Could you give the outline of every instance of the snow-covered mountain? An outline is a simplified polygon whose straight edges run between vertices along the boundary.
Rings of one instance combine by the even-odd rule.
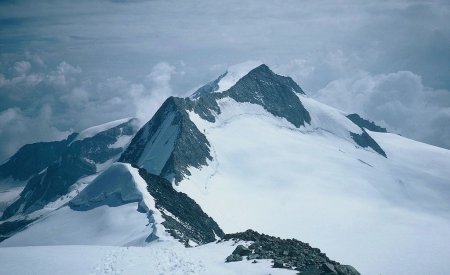
[[[0,178],[1,198],[5,198],[2,202],[8,207],[2,207],[2,215],[0,223],[0,238],[6,238],[29,223],[46,213],[56,209],[70,200],[92,180],[99,173],[107,168],[118,159],[123,150],[129,143],[139,127],[136,119],[128,118],[89,128],[79,133],[72,134],[65,140],[53,142],[44,142],[26,145],[22,148],[6,162],[0,166]]]
[[[391,133],[356,114],[347,114],[308,97],[292,79],[277,75],[263,64],[247,71],[239,67],[235,69],[230,78],[225,74],[201,88],[189,98],[169,98],[155,115],[137,134],[120,159],[160,175],[173,182],[176,189],[189,195],[228,233],[250,228],[277,236],[300,238],[324,249],[336,259],[352,263],[365,274],[440,274],[450,272],[447,266],[439,263],[450,256],[450,248],[443,246],[440,237],[450,239],[449,207],[450,189],[450,151],[414,141]]]
[[[36,246],[63,245],[78,255],[109,254],[107,261],[94,257],[89,262],[87,273],[94,273],[122,271],[129,274],[144,273],[148,270],[171,274],[238,274],[290,273],[294,267],[303,274],[359,274],[356,270],[332,260],[319,250],[291,238],[302,240],[322,249],[333,259],[351,264],[364,274],[445,274],[450,272],[446,262],[450,255],[450,249],[443,240],[450,240],[450,151],[411,140],[391,133],[356,114],[348,114],[312,99],[290,78],[275,74],[264,64],[251,62],[232,67],[217,79],[198,89],[192,96],[185,98],[169,97],[152,118],[136,134],[132,126],[126,134],[121,126],[136,125],[132,121],[89,129],[60,142],[39,144],[45,149],[22,149],[0,168],[0,174],[11,193],[29,179],[19,198],[5,210],[0,230],[7,239],[0,243],[0,262],[26,252],[17,246]],[[45,247],[46,253],[52,257],[64,250]],[[145,253],[154,254],[155,261],[150,263],[143,260]],[[108,131],[118,128],[112,138],[103,143]],[[116,248],[101,252],[98,245],[108,245]],[[244,230],[249,228],[287,240]],[[116,246],[144,246],[126,250]],[[75,248],[68,245],[90,245],[90,248]],[[133,269],[133,259],[140,263],[139,269]],[[272,269],[269,259],[274,259],[273,265],[284,269]],[[52,153],[30,155],[29,151]],[[168,263],[165,256],[177,259]],[[250,259],[257,259],[258,264],[253,265]],[[98,266],[98,261],[105,262],[105,266]],[[250,260],[240,261],[244,255]],[[242,232],[234,235],[223,233]],[[108,150],[118,147],[114,153]]]

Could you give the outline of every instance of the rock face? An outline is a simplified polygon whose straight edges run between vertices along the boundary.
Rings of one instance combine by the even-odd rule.
[[[80,140],[78,134],[73,134],[65,141],[37,144],[25,146],[3,166],[8,175],[19,178],[25,178],[30,177],[24,189],[17,200],[7,207],[0,220],[5,220],[16,215],[20,215],[19,220],[10,221],[10,227],[0,227],[0,236],[6,237],[21,229],[27,222],[27,215],[42,208],[47,204],[67,194],[71,188],[80,178],[95,174],[102,165],[108,165],[116,160],[123,151],[125,146],[137,130],[136,119],[129,119],[111,128],[103,129]],[[33,165],[27,167],[27,155],[32,161]],[[17,173],[22,167],[25,172]]]
[[[378,132],[387,132],[386,128],[381,127],[377,125],[373,122],[365,119],[359,116],[358,114],[354,113],[355,114],[351,114],[347,115],[347,118],[357,125],[362,128],[365,128],[371,131]]]
[[[301,88],[290,78],[277,75],[270,70],[267,66],[263,64],[251,71],[241,79],[231,88],[222,94],[224,97],[228,96],[234,99],[238,102],[247,102],[260,105],[269,112],[276,116],[285,118],[295,126],[300,127],[306,123],[310,123],[311,119],[309,114],[302,104],[296,93],[304,94]]]
[[[325,253],[323,253],[317,248],[313,248],[306,243],[293,239],[282,239],[262,234],[252,230],[239,233],[225,235],[223,240],[243,241],[252,242],[247,248],[241,245],[238,246],[229,257],[227,257],[226,262],[230,262],[238,257],[247,256],[247,260],[260,259],[273,259],[274,263],[272,268],[282,268],[299,270],[300,274],[321,275],[329,274],[352,275],[359,275],[360,273],[350,266],[341,264],[328,258]]]
[[[159,176],[147,173],[145,169],[139,169],[139,174],[147,183],[147,190],[154,199],[156,208],[160,211],[165,221],[162,224],[170,234],[188,247],[193,241],[197,244],[203,244],[215,241],[216,239],[224,236],[223,232],[214,220],[206,214],[203,211],[197,203],[185,194],[177,191],[173,188],[171,183],[165,179]]]
[[[362,128],[362,133],[358,134],[350,132],[351,137],[352,137],[356,144],[360,146],[365,148],[369,147],[379,154],[385,157],[387,157],[386,153],[384,151],[368,133]]]
[[[45,142],[40,142],[26,145],[20,148],[17,153],[12,156],[9,160],[0,166],[0,179],[4,179],[10,177],[15,180],[21,181],[29,179],[32,176],[38,173],[57,160],[66,149],[68,144],[75,138],[77,134],[72,134],[66,139],[61,141]]]

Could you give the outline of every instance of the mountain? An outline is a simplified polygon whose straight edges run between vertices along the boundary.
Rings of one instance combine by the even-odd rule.
[[[248,70],[236,67],[232,77],[227,78],[227,73],[209,83],[187,98],[169,98],[150,121],[138,132],[120,159],[173,182],[176,190],[185,193],[196,201],[208,215],[212,217],[225,232],[238,232],[250,228],[276,236],[306,240],[327,251],[335,259],[354,264],[363,274],[441,274],[449,272],[448,267],[435,261],[445,262],[450,253],[435,236],[449,239],[450,154],[448,150],[413,141],[392,133],[356,114],[348,114],[319,102],[308,96],[292,79],[275,74],[265,65],[258,65]],[[393,258],[399,264],[393,265]]]
[[[348,114],[310,98],[291,78],[276,74],[267,65],[251,62],[233,67],[186,98],[169,97],[152,118],[138,130],[132,126],[129,132],[124,130],[133,121],[94,128],[68,138],[61,150],[44,156],[31,156],[41,161],[35,167],[24,169],[22,178],[13,175],[13,171],[20,171],[27,155],[3,168],[9,180],[30,178],[20,197],[5,210],[0,230],[6,239],[0,243],[0,263],[10,273],[24,273],[32,261],[23,261],[21,256],[32,257],[39,253],[41,273],[52,273],[51,268],[57,268],[63,273],[115,273],[142,274],[151,271],[166,274],[295,274],[367,274],[445,274],[450,272],[446,263],[450,250],[443,240],[450,239],[449,203],[450,193],[450,151],[401,137],[356,114]],[[113,145],[121,143],[120,150],[110,151]],[[77,255],[72,263],[64,254]],[[66,266],[76,265],[77,269],[70,269]],[[341,265],[341,261],[356,267]]]
[[[0,232],[3,238],[7,237],[45,213],[59,207],[69,200],[92,180],[93,176],[108,167],[117,160],[134,135],[138,127],[136,119],[123,119],[87,129],[78,134],[72,134],[66,140],[55,142],[45,142],[26,145],[22,148],[5,163],[0,166],[1,176],[0,186],[5,194],[15,193],[9,199],[9,206],[4,209],[0,225]],[[19,195],[16,190],[21,190]]]

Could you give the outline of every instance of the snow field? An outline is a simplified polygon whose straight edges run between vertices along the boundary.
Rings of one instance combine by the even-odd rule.
[[[322,250],[332,259],[352,265],[363,274],[445,274],[450,273],[446,260],[450,257],[450,248],[443,240],[450,239],[450,215],[448,199],[450,194],[450,151],[409,140],[393,134],[369,133],[387,153],[387,159],[369,149],[357,148],[342,128],[354,131],[345,116],[310,99],[301,99],[312,116],[312,125],[298,129],[289,124],[286,120],[274,117],[258,106],[238,103],[226,98],[220,104],[222,112],[215,123],[204,121],[194,113],[190,113],[191,118],[200,130],[205,133],[210,144],[214,160],[201,169],[191,169],[192,176],[180,183],[177,189],[186,193],[198,203],[207,214],[212,216],[225,232],[238,232],[249,228],[272,235],[288,238],[296,238]]]

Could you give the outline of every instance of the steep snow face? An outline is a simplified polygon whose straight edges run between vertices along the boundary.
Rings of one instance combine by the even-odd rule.
[[[194,112],[189,113],[191,119],[209,141],[213,159],[208,166],[201,169],[190,168],[191,176],[180,183],[177,189],[189,195],[227,232],[241,231],[250,228],[269,234],[287,238],[293,237],[306,241],[326,251],[331,258],[350,263],[363,274],[445,274],[450,273],[446,260],[450,257],[450,248],[443,240],[450,239],[450,151],[409,140],[394,134],[367,132],[386,152],[388,159],[368,148],[358,148],[350,137],[349,132],[361,133],[361,129],[355,125],[341,112],[310,99],[301,97],[302,102],[311,115],[311,125],[297,128],[283,118],[275,117],[260,106],[248,103],[238,103],[232,99],[225,98],[219,101],[220,113],[213,122],[202,119]]]
[[[160,125],[155,134],[151,136],[147,142],[143,151],[138,160],[137,165],[140,167],[145,168],[148,172],[159,175],[167,162],[170,156],[174,149],[175,142],[179,132],[179,127],[174,123],[175,115],[170,113],[165,119],[163,123]]]
[[[69,203],[71,207],[78,210],[87,210],[95,208],[101,205],[116,206],[132,202],[140,202],[142,199],[142,193],[136,188],[136,184],[132,175],[126,165],[119,163],[115,163],[102,173],[78,195]]]

